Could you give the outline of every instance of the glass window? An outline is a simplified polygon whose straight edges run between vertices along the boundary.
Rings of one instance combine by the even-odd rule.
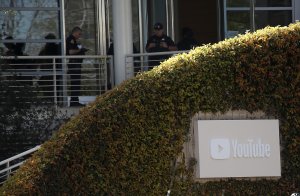
[[[25,47],[24,52],[25,55],[38,56],[40,52],[41,52],[43,48],[46,44],[47,43],[26,43]]]
[[[292,19],[292,12],[287,10],[284,10],[280,11],[255,11],[255,21],[256,29],[260,29],[265,27],[268,26],[276,26],[278,25],[285,26],[291,23]]]
[[[59,26],[58,22],[59,12],[57,11],[10,11],[12,12],[3,13],[3,11],[0,15],[0,23],[2,27],[1,34],[4,36],[8,35],[13,37],[15,39],[43,39],[46,34],[50,32],[54,34],[59,38]]]
[[[292,5],[292,0],[257,0],[255,3],[256,7],[291,7]]]
[[[232,37],[238,34],[238,33],[242,34],[246,31],[250,29],[254,31],[268,26],[284,26],[288,25],[293,21],[293,17],[292,0],[252,0],[250,6],[250,0],[224,0],[224,2],[227,2],[224,13],[226,14],[225,19],[225,37]],[[254,13],[250,12],[250,8],[254,8]],[[254,18],[254,21],[251,19]],[[229,9],[234,8],[236,9]]]
[[[249,7],[250,5],[250,0],[227,0],[227,7]]]
[[[227,14],[227,31],[230,32],[237,34],[242,34],[246,32],[246,31],[250,29],[250,12],[248,11],[228,11]]]
[[[94,0],[87,0],[83,1],[75,0],[66,0],[65,3],[65,12],[66,34],[67,37],[70,34],[72,29],[76,26],[78,26],[82,28],[83,32],[82,37],[80,41],[84,47],[88,48],[90,49],[89,54],[95,53],[96,49],[96,26],[95,18],[96,14],[94,6]]]
[[[0,0],[0,7],[58,7],[58,0]]]
[[[36,56],[38,56],[40,52],[41,52],[43,48],[46,44],[47,43],[28,43],[28,42],[24,44],[24,50],[22,51],[23,53],[23,55]],[[8,50],[8,48],[4,45],[6,44],[1,43],[0,46],[0,50],[1,48],[0,53],[2,55],[6,55],[6,53]],[[18,43],[20,43],[19,41]]]
[[[132,19],[133,41],[134,46],[137,51],[141,51],[141,49],[139,47],[140,36],[139,33],[139,11],[138,2],[139,1],[136,0],[132,1]]]

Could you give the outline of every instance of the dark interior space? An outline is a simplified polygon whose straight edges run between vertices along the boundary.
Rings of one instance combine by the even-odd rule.
[[[177,15],[178,21],[178,30],[180,40],[182,36],[181,33],[182,28],[189,27],[194,31],[194,36],[200,44],[214,43],[218,41],[218,21],[217,4],[216,0],[211,1],[203,0],[187,0],[183,1],[178,1],[178,17]]]

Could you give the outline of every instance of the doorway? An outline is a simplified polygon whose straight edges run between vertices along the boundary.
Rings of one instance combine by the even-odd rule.
[[[188,0],[184,1],[177,1],[176,5],[177,13],[176,18],[177,22],[176,33],[176,41],[180,40],[182,37],[182,29],[187,27],[193,30],[195,39],[198,41],[200,45],[205,44],[218,42],[220,39],[219,30],[220,32],[219,21],[219,9],[218,0],[213,1],[201,0]]]

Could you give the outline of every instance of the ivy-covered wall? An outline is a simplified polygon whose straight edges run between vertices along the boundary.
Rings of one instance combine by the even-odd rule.
[[[81,110],[80,114],[64,125],[50,141],[46,142],[38,152],[34,154],[0,190],[0,195],[165,195],[170,188],[172,195],[206,195],[210,194],[241,195],[287,195],[300,190],[300,73],[300,22],[286,27],[268,28],[215,44],[199,47],[189,53],[176,56],[163,63],[158,67],[123,83]],[[176,164],[176,171],[173,162],[181,151],[186,138],[192,116],[198,112],[225,112],[229,110],[245,110],[251,112],[260,110],[279,119],[282,149],[282,178],[278,180],[263,180],[253,181],[232,179],[225,181],[200,184],[193,182],[192,173],[194,162],[183,164]]]

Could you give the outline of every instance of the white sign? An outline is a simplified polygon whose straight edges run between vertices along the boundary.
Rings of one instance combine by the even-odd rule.
[[[277,177],[281,176],[280,152],[279,135],[279,120],[199,120],[197,124],[196,143],[196,151],[198,156],[197,173],[197,178],[212,178],[235,177]]]

